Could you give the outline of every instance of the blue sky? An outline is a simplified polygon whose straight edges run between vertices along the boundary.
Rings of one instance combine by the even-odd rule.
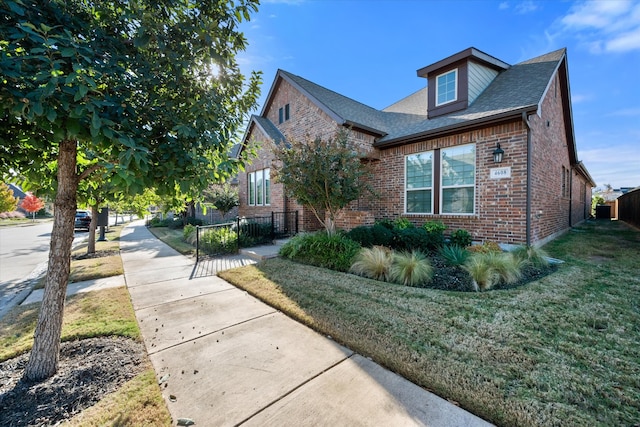
[[[471,46],[508,63],[513,64],[564,47],[568,49],[569,74],[578,157],[585,165],[598,185],[610,184],[615,188],[623,186],[640,186],[640,1],[599,0],[595,1],[568,1],[396,0],[262,0],[258,12],[242,28],[250,46],[237,57],[243,72],[263,71],[261,107],[279,67],[372,107],[381,109],[424,87],[426,81],[416,76],[415,71]]]

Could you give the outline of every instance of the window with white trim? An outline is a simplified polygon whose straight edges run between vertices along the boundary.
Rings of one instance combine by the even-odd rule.
[[[457,69],[448,72],[440,75],[436,77],[436,106],[448,103],[457,100]]]
[[[440,169],[441,181],[440,213],[444,214],[473,214],[475,203],[475,169],[476,155],[475,144],[447,148],[441,150],[441,167]]]
[[[270,205],[270,168],[265,169],[249,173],[247,182],[248,188],[248,204],[252,206],[263,206]]]
[[[433,213],[433,151],[409,155],[405,157],[405,212],[410,213]]]

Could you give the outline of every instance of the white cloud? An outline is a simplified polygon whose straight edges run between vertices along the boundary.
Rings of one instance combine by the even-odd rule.
[[[585,165],[587,169],[598,185],[610,184],[614,187],[629,186],[635,186],[640,185],[640,153],[636,147],[632,145],[612,145],[606,148],[599,148],[584,150],[579,150],[578,154],[579,158]]]
[[[631,108],[618,110],[605,114],[608,116],[617,116],[630,117],[639,116],[640,118],[640,107],[638,108]]]
[[[509,3],[507,2],[503,2],[499,4],[499,10],[505,10],[509,8]]]
[[[573,104],[579,103],[590,100],[592,98],[590,95],[580,94],[572,94],[571,96],[571,100]]]
[[[560,20],[565,31],[571,33],[577,38],[593,53],[616,52],[625,52],[635,50],[640,50],[640,3],[627,0],[591,0],[578,3],[572,7],[569,13]]]
[[[516,13],[521,14],[525,14],[533,12],[538,9],[538,4],[533,1],[530,0],[526,0],[521,2],[516,5],[515,9]]]

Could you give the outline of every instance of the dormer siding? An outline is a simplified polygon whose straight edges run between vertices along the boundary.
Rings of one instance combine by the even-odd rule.
[[[468,66],[468,88],[469,92],[468,103],[470,106],[475,100],[491,83],[499,73],[497,70],[486,67],[473,61],[469,61]]]

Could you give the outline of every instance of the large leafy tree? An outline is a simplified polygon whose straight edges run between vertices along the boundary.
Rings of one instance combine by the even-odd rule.
[[[142,193],[146,187],[153,187],[159,195],[169,198],[197,194],[212,180],[218,180],[235,172],[242,161],[227,157],[233,137],[249,111],[255,107],[261,78],[255,72],[248,80],[240,72],[234,55],[245,48],[246,40],[237,25],[257,9],[258,0],[214,1],[178,0],[0,0],[0,122],[0,172],[17,171],[40,188],[51,188],[55,196],[54,220],[45,291],[36,329],[33,349],[25,371],[25,380],[42,380],[57,372],[60,338],[78,187],[96,173],[106,175],[113,186],[130,194]]]
[[[275,173],[274,180],[283,184],[286,194],[305,207],[309,208],[331,236],[335,233],[335,219],[339,211],[366,192],[373,194],[367,178],[370,172],[354,144],[349,139],[349,131],[340,129],[333,138],[324,139],[318,138],[301,141],[292,139],[275,147],[276,164],[274,166]]]

